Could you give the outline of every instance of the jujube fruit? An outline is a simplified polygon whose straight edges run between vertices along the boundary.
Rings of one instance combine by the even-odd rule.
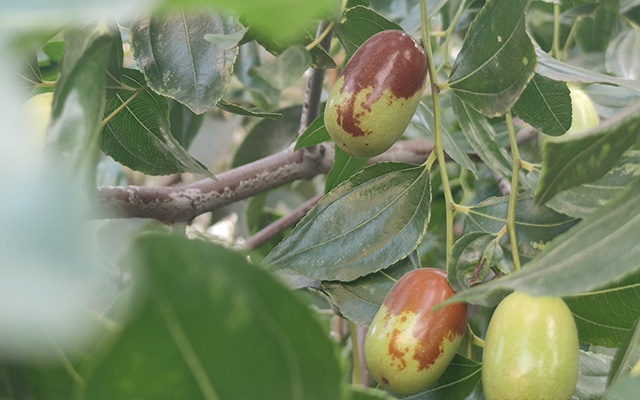
[[[402,394],[410,394],[420,392],[437,381],[452,360],[466,331],[467,321],[467,303],[451,304],[432,312],[431,309],[455,294],[448,282],[445,271],[431,268],[422,268],[408,273],[395,283],[370,325],[364,344],[365,361],[371,375],[384,386],[395,392]]]
[[[484,393],[487,400],[521,399],[534,400],[570,399],[575,391],[578,373],[579,345],[576,326],[571,312],[562,299],[555,297],[535,297],[519,292],[514,292],[505,298],[497,307],[489,323],[483,352],[482,379]]]
[[[426,56],[421,46],[409,35],[401,31],[387,30],[374,35],[364,42],[354,54],[331,90],[325,109],[324,118],[326,129],[337,145],[348,154],[358,157],[373,157],[386,151],[404,132],[417,108],[426,83],[427,67]]]

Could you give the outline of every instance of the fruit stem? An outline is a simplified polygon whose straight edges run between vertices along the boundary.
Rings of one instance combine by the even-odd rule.
[[[469,325],[467,325],[467,333],[470,338],[471,338],[471,342],[472,344],[482,348],[486,347],[485,346],[485,341],[479,337],[474,333]],[[470,358],[472,357],[467,357]]]
[[[516,232],[516,211],[519,177],[522,159],[521,161],[511,113],[509,110],[505,115],[507,124],[510,142],[513,161],[511,192],[509,198],[509,202],[507,220],[507,228],[510,240],[514,266],[514,270],[517,271],[521,269],[521,265]]]
[[[446,204],[445,210],[446,218],[446,250],[447,264],[454,241],[453,216],[453,211],[455,207],[448,177],[446,166],[446,161],[444,155],[442,133],[442,126],[438,84],[437,81],[437,74],[435,68],[429,33],[430,31],[426,0],[421,0],[421,21],[422,35],[427,57],[427,62],[429,70],[429,78],[431,82],[432,96],[435,124],[435,137],[434,150],[438,161]]]
[[[528,172],[532,172],[535,169],[536,165],[527,161],[523,160],[520,160],[520,167]]]
[[[348,326],[349,324],[350,337],[352,348],[353,371],[352,372],[352,384],[358,386],[362,385],[362,376],[360,360],[358,343],[357,334],[357,327],[355,323],[349,321]]]
[[[554,18],[553,31],[552,52],[552,56],[557,59],[560,59],[560,43],[559,45],[560,39],[560,4],[554,4]]]
[[[335,25],[336,24],[335,20],[329,23],[322,33],[315,38],[312,42],[308,44],[305,48],[308,51],[310,51],[318,45],[331,31]]]

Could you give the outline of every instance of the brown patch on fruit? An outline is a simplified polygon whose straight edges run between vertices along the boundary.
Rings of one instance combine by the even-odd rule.
[[[427,368],[435,362],[442,354],[445,340],[453,341],[457,337],[465,334],[467,322],[467,303],[454,303],[432,313],[431,309],[455,294],[447,281],[446,273],[440,269],[424,268],[412,271],[401,278],[395,285],[385,300],[384,304],[387,309],[387,314],[399,315],[408,312],[415,313],[416,322],[412,331],[412,336],[416,338],[418,344],[412,357],[419,363],[419,370]]]
[[[407,364],[404,358],[405,352],[398,348],[397,344],[398,340],[398,337],[401,333],[401,331],[397,329],[393,329],[392,336],[388,346],[388,352],[392,359],[398,359],[400,363],[398,366],[398,370],[402,370],[405,369]]]
[[[423,89],[426,81],[427,67],[426,55],[423,50],[411,36],[403,32],[395,30],[387,30],[370,37],[354,54],[342,73],[344,79],[339,93],[346,91],[350,93],[347,104],[343,106],[338,104],[336,109],[338,114],[337,123],[347,132],[356,137],[371,133],[362,130],[360,121],[361,113],[355,114],[355,100],[359,92],[368,88],[373,89],[359,106],[371,112],[373,103],[377,102],[385,91],[389,90],[394,97],[407,99]]]
[[[389,385],[389,381],[386,377],[382,376],[381,378],[381,382],[386,385]]]

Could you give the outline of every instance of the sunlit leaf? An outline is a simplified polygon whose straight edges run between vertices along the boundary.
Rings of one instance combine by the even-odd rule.
[[[606,55],[606,66],[608,71],[623,78],[639,81],[640,75],[640,33],[637,29],[629,28],[618,35],[609,45]]]
[[[231,103],[222,100],[217,103],[217,107],[223,110],[234,114],[253,117],[266,118],[277,120],[281,119],[284,116],[280,113],[274,112],[268,112],[261,109],[253,108],[246,108],[240,105]]]
[[[375,34],[384,30],[403,30],[400,26],[370,8],[359,5],[347,10],[344,14],[344,20],[334,28],[336,33],[349,58],[355,53],[355,52],[367,39]]]
[[[331,138],[326,129],[324,122],[324,113],[321,113],[309,126],[301,136],[298,139],[294,148],[295,151],[304,148],[319,144],[331,140]]]

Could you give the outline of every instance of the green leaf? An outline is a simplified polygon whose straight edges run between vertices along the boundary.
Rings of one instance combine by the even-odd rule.
[[[359,386],[348,386],[343,394],[342,400],[393,400],[394,398],[389,394],[381,390]]]
[[[29,56],[25,58],[23,62],[20,63],[20,69],[16,73],[20,79],[19,85],[30,90],[38,83],[42,83],[43,79],[38,63],[37,57],[38,56],[34,53]]]
[[[603,176],[616,165],[622,154],[634,144],[640,135],[640,101],[629,106],[612,118],[594,128],[576,135],[550,138],[543,145],[543,163],[541,175],[536,191],[535,200],[537,204],[543,204],[561,191],[586,183],[591,182]]]
[[[316,145],[331,140],[331,138],[326,129],[324,122],[324,113],[321,113],[310,125],[305,131],[298,139],[294,148],[294,151],[304,148]]]
[[[621,279],[637,271],[640,266],[640,245],[637,239],[640,235],[640,215],[637,211],[637,200],[640,195],[640,179],[636,179],[621,195],[587,217],[567,232],[555,238],[551,243],[547,244],[539,255],[524,268],[505,277],[488,282],[459,293],[448,301],[473,301],[484,298],[493,293],[514,290],[520,290],[534,295],[571,296],[586,292]]]
[[[171,131],[172,135],[184,149],[188,149],[199,131],[204,121],[204,115],[198,115],[192,112],[189,108],[178,102],[174,101],[169,101],[169,115]]]
[[[512,171],[510,159],[511,158],[506,150],[497,143],[497,134],[485,116],[478,112],[456,95],[453,95],[452,100],[453,110],[457,118],[463,133],[468,142],[476,153],[489,169],[502,176],[506,179],[510,179]]]
[[[629,332],[633,323],[640,315],[640,274],[636,273],[622,280],[576,296],[563,298],[570,308],[575,318],[581,342],[608,347],[619,347]]]
[[[281,90],[288,87],[301,78],[304,73],[311,65],[311,57],[309,53],[303,45],[294,45],[283,52],[273,60],[263,65],[253,68],[254,73],[274,87]]]
[[[218,102],[226,91],[230,81],[234,63],[238,52],[237,48],[226,50],[216,47],[204,39],[204,34],[230,34],[238,31],[238,21],[234,18],[221,15],[217,12],[200,8],[199,11],[187,11],[183,9],[136,18],[130,26],[131,44],[137,64],[146,77],[149,87],[161,95],[174,99],[184,104],[197,114],[201,114],[213,108]]]
[[[370,37],[379,32],[386,30],[404,30],[399,25],[387,19],[387,18],[370,8],[359,5],[345,11],[344,16],[344,20],[334,28],[337,36],[346,52],[349,59],[360,46]]]
[[[529,0],[488,0],[467,31],[462,47],[454,63],[448,83],[454,93],[476,110],[489,117],[502,115],[512,107],[533,76],[536,65],[536,57],[534,48],[525,30],[525,9]]]
[[[591,213],[624,190],[624,189],[636,176],[640,175],[640,151],[634,151],[633,150],[625,153],[611,170],[601,178],[595,181],[572,188],[559,193],[545,204],[559,212],[578,218],[584,218]]]
[[[277,246],[265,260],[269,269],[292,273],[312,279],[350,281],[386,268],[405,257],[415,249],[425,233],[430,211],[430,186],[429,175],[424,166],[394,163],[378,163],[363,170],[325,196],[303,219],[286,239]],[[335,250],[338,245],[341,251]]]
[[[239,48],[239,54],[235,64],[234,73],[242,83],[255,104],[265,109],[271,109],[277,102],[280,92],[275,88],[270,85],[260,77],[249,73],[253,68],[260,65],[260,52],[255,40],[244,45]]]
[[[537,73],[529,83],[519,99],[514,106],[513,110],[521,119],[542,132],[551,136],[558,136],[563,134],[570,128],[572,121],[572,114],[570,93],[566,83],[555,81],[538,74]]]
[[[122,76],[124,57],[123,44],[121,36],[118,29],[117,25],[114,20],[111,29],[114,33],[114,37],[106,70],[106,75],[107,99],[113,98],[122,85]]]
[[[201,241],[193,241],[181,236],[149,234],[138,240],[130,257],[138,262],[150,279],[147,286],[148,296],[137,315],[123,331],[113,347],[87,378],[83,397],[92,399],[159,398],[191,399],[212,398],[221,399],[335,399],[339,397],[341,376],[334,346],[310,309],[293,293],[262,270],[249,264],[242,255]]]
[[[619,0],[607,0],[606,5],[601,2],[590,15],[579,18],[576,22],[575,41],[583,52],[602,52],[606,50],[609,44],[618,15],[617,10],[619,7]]]
[[[115,97],[108,101],[105,111],[105,115],[110,115],[134,96],[130,102],[109,120],[102,132],[101,139],[101,147],[104,152],[120,163],[132,169],[151,175],[165,175],[184,172],[191,172],[213,177],[207,168],[190,155],[171,134],[169,119],[169,108],[167,99],[152,92],[146,88],[144,78],[141,73],[135,70],[124,70],[123,75],[124,84],[139,89],[135,92],[122,90]]]
[[[635,359],[640,341],[640,319],[636,319],[615,354],[609,374],[607,383],[612,386],[616,384],[621,378],[629,374],[630,371],[637,359]]]
[[[244,116],[266,118],[277,120],[281,119],[284,116],[280,113],[274,112],[268,112],[261,109],[255,108],[246,108],[240,105],[236,104],[229,103],[223,100],[222,100],[217,103],[217,107],[225,111],[235,114]]]
[[[418,254],[414,252],[407,257],[399,261],[390,267],[372,274],[367,275],[350,282],[330,281],[322,282],[322,288],[328,295],[333,305],[338,308],[344,317],[361,326],[369,326],[388,293],[396,282],[407,273],[420,267],[420,262]]]
[[[445,151],[452,159],[465,168],[477,175],[477,168],[466,153],[453,138],[449,130],[442,126],[443,142],[443,146]],[[433,141],[435,141],[435,119],[432,108],[425,106],[421,101],[416,112],[412,118],[412,122],[414,126],[424,133]]]
[[[579,220],[557,212],[545,206],[537,206],[533,204],[533,196],[529,194],[519,194],[516,205],[516,232],[518,240],[518,248],[521,255],[531,258],[536,256],[545,245],[554,238],[574,226]],[[465,220],[467,229],[472,232],[478,231],[492,234],[496,234],[505,226],[508,212],[509,198],[508,196],[490,198],[474,206],[470,207]],[[508,240],[508,235],[504,235],[501,244],[511,251],[511,245]]]
[[[618,35],[608,46],[606,54],[606,67],[608,71],[623,78],[638,81],[640,78],[640,32],[635,29],[629,28]]]
[[[233,168],[264,158],[286,148],[294,142],[297,136],[301,117],[302,108],[299,104],[279,110],[278,113],[283,115],[282,119],[276,121],[267,119],[259,121],[249,132],[235,153],[232,163]]]
[[[599,83],[625,87],[636,91],[640,91],[640,81],[636,80],[618,78],[590,70],[574,66],[557,60],[549,55],[540,48],[536,46],[536,55],[538,60],[537,73],[557,81],[591,83]]]
[[[212,44],[218,48],[225,50],[231,50],[239,45],[240,42],[244,37],[248,30],[248,28],[246,27],[238,31],[228,34],[205,34],[204,39]]]
[[[335,152],[334,163],[332,168],[327,177],[325,184],[325,194],[329,192],[343,182],[349,179],[354,174],[361,170],[365,167],[369,160],[368,158],[360,158],[351,156],[342,151],[339,145],[334,145]]]
[[[612,357],[608,355],[587,351],[580,350],[579,358],[578,379],[576,388],[573,398],[582,399],[598,399],[604,393],[606,386],[607,376],[611,366]]]
[[[436,383],[423,392],[407,397],[403,397],[404,400],[465,400],[474,390],[481,380],[481,364],[457,354],[456,354],[450,364]]]
[[[89,28],[85,30],[70,30],[65,35],[67,41],[65,54],[62,64],[61,76],[56,86],[51,119],[48,131],[45,151],[55,159],[59,159],[77,176],[80,184],[92,191],[95,186],[95,176],[98,153],[94,143],[99,133],[99,125],[102,119],[105,105],[105,76],[104,71],[107,65],[109,52],[114,40],[113,32]]]
[[[609,400],[635,400],[638,395],[638,387],[640,387],[640,376],[635,375],[623,378],[608,390],[604,399]]]
[[[463,236],[456,241],[451,251],[451,255],[448,260],[447,269],[447,274],[448,280],[452,288],[457,292],[464,290],[481,283],[487,278],[492,268],[494,268],[508,274],[513,271],[513,266],[511,260],[511,254],[503,251],[501,246],[497,243],[495,235],[482,232],[472,232]],[[486,305],[495,305],[503,297],[499,297],[483,303]]]

